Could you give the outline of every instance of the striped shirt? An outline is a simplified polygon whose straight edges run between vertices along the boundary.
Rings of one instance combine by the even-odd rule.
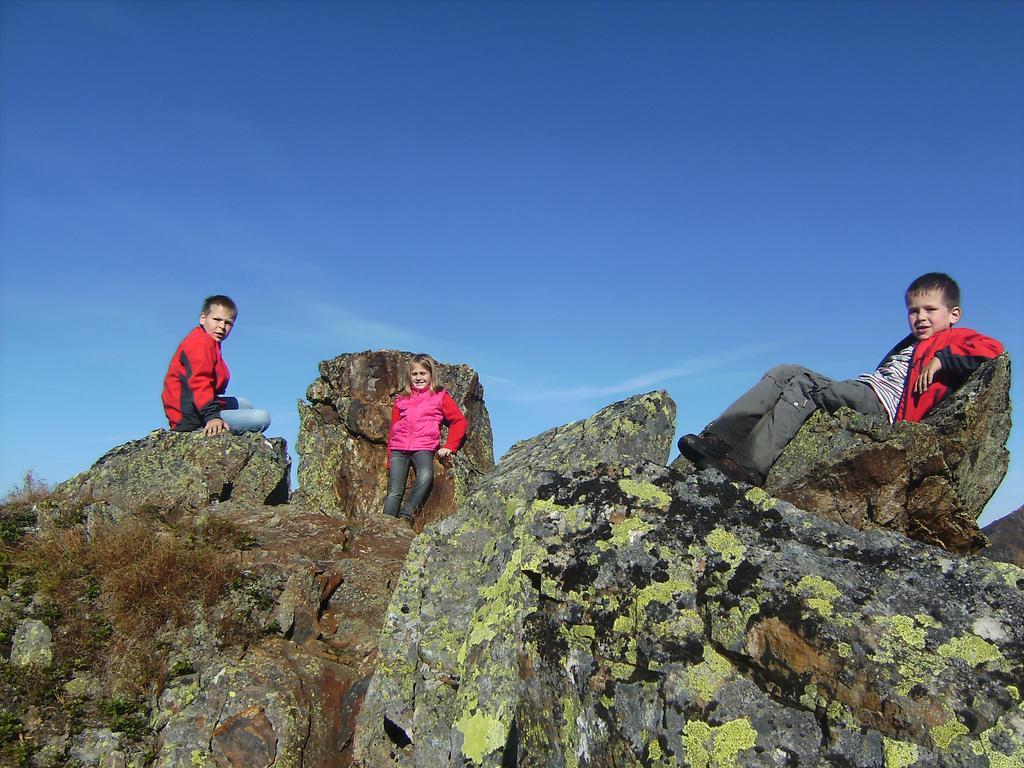
[[[891,422],[895,421],[895,416],[906,382],[914,348],[913,343],[887,357],[874,372],[860,375],[856,380],[866,382],[874,391],[884,408]]]

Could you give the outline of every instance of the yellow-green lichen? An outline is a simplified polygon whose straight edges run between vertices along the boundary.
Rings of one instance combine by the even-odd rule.
[[[826,706],[826,711],[829,719],[833,722],[849,725],[853,725],[853,718],[843,705],[838,700],[833,700]]]
[[[628,616],[621,615],[615,618],[613,625],[613,631],[624,634],[633,632],[635,628],[634,620]]]
[[[918,748],[916,744],[894,740],[887,737],[883,737],[884,751],[884,764],[885,768],[908,768],[918,761]]]
[[[543,512],[551,514],[563,514],[567,508],[553,501],[546,499],[537,499],[531,502],[531,509],[535,512]]]
[[[635,672],[635,665],[619,662],[613,662],[610,666],[611,673],[614,678],[623,681],[627,681],[632,678],[632,677]]]
[[[912,648],[924,650],[926,641],[926,630],[920,626],[914,617],[897,614],[890,616],[879,616],[877,621],[888,625],[893,633],[903,642]]]
[[[972,745],[972,751],[979,755],[984,755],[988,761],[988,768],[1024,768],[1024,741],[1018,729],[1008,725],[1004,722],[1005,716],[991,728],[981,733],[979,740]],[[1012,750],[1007,754],[1006,749]]]
[[[464,714],[462,718],[455,723],[456,728],[463,734],[463,744],[462,751],[465,756],[476,763],[482,763],[485,755],[504,746],[506,740],[507,730],[498,718],[490,716],[480,712],[475,712],[471,714]]]
[[[849,657],[852,651],[852,647],[847,643],[842,641],[838,643],[837,650],[839,657],[845,659]]]
[[[770,511],[776,507],[778,500],[759,487],[753,487],[745,494],[744,498],[752,504],[754,508],[762,512]]]
[[[459,664],[464,664],[471,648],[495,637],[513,622],[519,603],[512,593],[521,587],[520,582],[522,578],[522,550],[516,549],[512,554],[502,574],[493,585],[479,588],[478,593],[483,602],[471,618],[470,631],[459,653]]]
[[[577,719],[579,712],[579,703],[573,696],[568,696],[562,699],[561,713],[562,721],[559,728],[560,742],[564,750],[566,768],[578,768],[579,764],[577,753],[578,736]]]
[[[1017,686],[1013,685],[1008,685],[1007,690],[1011,697],[1016,701],[1020,701],[1021,697],[1020,692]]]
[[[899,678],[896,684],[896,691],[901,695],[907,695],[915,685],[927,683],[943,670],[947,663],[944,658],[926,650],[927,628],[934,622],[930,617],[913,617],[898,614],[891,616],[883,616],[875,617],[875,622],[886,627],[877,648],[870,658],[877,663],[894,666]],[[925,626],[920,625],[923,618]]]
[[[747,718],[738,718],[716,727],[702,721],[691,720],[686,723],[683,730],[683,743],[689,765],[693,768],[739,768],[738,756],[741,751],[752,748],[756,745],[757,733]]]
[[[993,561],[988,564],[999,573],[1006,585],[1015,589],[1019,588],[1019,584],[1024,582],[1024,569],[1013,564],[999,561]]]
[[[729,661],[710,646],[705,645],[703,649],[703,662],[687,669],[687,678],[690,689],[701,702],[706,703],[711,702],[715,694],[733,672],[733,668]]]
[[[612,537],[608,540],[597,541],[597,547],[603,551],[624,546],[638,538],[651,529],[652,525],[637,517],[630,517],[612,525]]]
[[[648,759],[652,761],[658,761],[662,759],[663,753],[660,743],[657,739],[653,739],[648,742],[647,751]]]
[[[814,711],[817,707],[818,695],[817,688],[813,683],[805,685],[803,693],[800,697],[800,704],[810,711]]]
[[[627,495],[637,499],[644,505],[667,510],[671,503],[671,497],[667,493],[650,483],[621,478],[618,483],[620,489]]]
[[[989,662],[1005,663],[1005,658],[999,649],[994,645],[974,634],[966,634],[948,641],[937,649],[938,654],[947,659],[958,658],[966,662],[972,667]]]
[[[837,587],[831,582],[817,575],[806,575],[797,583],[796,590],[804,598],[807,605],[823,617],[828,618],[833,615],[833,601],[839,598],[841,594]]]
[[[677,579],[670,578],[668,581],[662,582],[653,581],[638,592],[636,598],[637,609],[642,613],[650,603],[669,605],[674,603],[676,595],[690,593],[695,591],[695,586],[692,580],[683,578]]]
[[[969,733],[969,729],[965,726],[954,716],[949,718],[946,722],[938,726],[931,728],[930,732],[933,742],[942,749],[946,749],[955,740]]]
[[[745,548],[740,539],[730,532],[719,527],[714,529],[707,535],[706,542],[708,547],[719,554],[733,568],[737,567],[743,559]]]
[[[596,629],[590,625],[572,625],[568,627],[562,626],[558,632],[567,639],[570,639],[588,647],[596,638]]]

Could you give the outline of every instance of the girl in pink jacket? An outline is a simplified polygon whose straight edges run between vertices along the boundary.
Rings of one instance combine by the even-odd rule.
[[[441,458],[455,453],[461,446],[467,427],[467,421],[452,397],[437,383],[435,372],[436,362],[427,354],[417,354],[412,356],[404,372],[403,389],[393,406],[388,447],[389,453],[389,469],[388,490],[384,505],[384,515],[406,519],[411,526],[414,517],[429,493],[433,478],[433,458],[435,453]],[[403,506],[402,501],[410,462],[415,472],[415,482]],[[445,445],[439,448],[441,423],[448,423],[448,433]]]

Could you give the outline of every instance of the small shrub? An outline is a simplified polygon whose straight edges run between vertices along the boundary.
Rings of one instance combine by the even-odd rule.
[[[130,741],[138,741],[148,735],[148,710],[136,700],[121,698],[112,698],[103,702],[101,709],[107,719],[107,724],[111,731],[123,733]]]
[[[23,727],[21,721],[15,714],[4,709],[0,709],[0,743],[5,743],[17,740],[20,735],[23,731]]]
[[[23,506],[30,506],[49,497],[51,490],[49,484],[44,481],[35,478],[33,473],[30,469],[25,474],[21,485],[12,487],[0,501],[0,505]]]

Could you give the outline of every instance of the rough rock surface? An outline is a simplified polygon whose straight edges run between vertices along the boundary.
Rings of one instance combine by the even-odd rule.
[[[355,757],[360,766],[714,766],[832,766],[868,768],[922,766],[1020,766],[1024,760],[1024,570],[978,558],[960,558],[885,530],[858,530],[797,509],[756,489],[739,488],[712,471],[691,475],[660,466],[672,433],[670,400],[655,394],[614,406],[591,419],[517,445],[456,514],[417,538],[392,600],[381,639],[381,660],[358,720]]]
[[[292,504],[274,507],[232,502],[218,506],[216,513],[253,538],[251,547],[240,554],[246,580],[267,604],[264,616],[273,633],[237,657],[216,647],[204,629],[196,626],[183,646],[191,673],[171,679],[154,717],[159,728],[158,768],[200,764],[243,766],[305,766],[309,768],[350,765],[352,725],[369,677],[375,667],[377,640],[388,601],[414,533],[402,522],[381,518],[355,530],[339,519]]]
[[[296,447],[299,458],[298,476],[301,498],[309,506],[351,520],[372,519],[380,514],[387,487],[386,449],[392,405],[400,387],[400,374],[411,353],[386,350],[344,354],[320,364],[320,376],[307,388],[308,403],[299,402],[300,426]],[[451,513],[477,478],[494,466],[491,427],[478,376],[469,366],[438,364],[438,378],[465,414],[470,424],[465,443],[453,461],[435,462],[434,488],[417,521],[419,527]]]
[[[1006,473],[1009,455],[1005,446],[1010,430],[1010,361],[1006,354],[980,368],[970,379],[920,423],[901,422],[890,427],[883,417],[869,417],[843,408],[835,417],[819,410],[809,419],[772,469],[764,486],[769,492],[800,507],[860,529],[882,527],[960,554],[974,552],[986,544],[976,521]]]
[[[44,622],[37,620],[26,620],[19,625],[13,636],[10,657],[11,664],[21,667],[32,666],[42,668],[49,667],[53,661],[52,637],[50,629]]]
[[[572,471],[618,461],[666,463],[676,414],[674,404],[665,393],[652,393],[609,406],[589,419],[558,428],[512,446],[495,470],[481,481],[458,513],[417,537],[390,605],[381,639],[381,659],[358,719],[355,756],[360,766],[461,764],[463,751],[453,741],[457,717],[481,718],[508,705],[499,703],[517,684],[515,638],[503,630],[516,613],[520,587],[530,584],[522,572],[524,553],[519,545],[518,522],[540,487]],[[496,678],[480,689],[467,678],[459,685],[467,653],[490,658]],[[490,740],[509,736],[509,711],[488,724]],[[416,745],[399,746],[411,737]]]
[[[1024,505],[1013,512],[983,528],[983,532],[989,541],[989,545],[980,553],[991,559],[1005,562],[1024,567]]]
[[[117,518],[133,510],[148,509],[171,515],[208,507],[211,501],[242,500],[268,504],[278,504],[288,501],[291,464],[283,438],[268,439],[259,434],[204,436],[201,432],[179,433],[160,430],[142,439],[118,446],[103,456],[88,470],[60,484],[53,493],[54,502],[74,501]]]

